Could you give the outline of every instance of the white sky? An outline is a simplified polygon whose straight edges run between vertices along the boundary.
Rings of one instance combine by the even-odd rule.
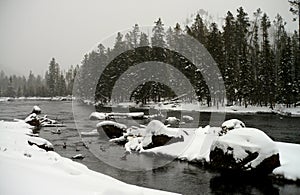
[[[237,7],[243,6],[246,12],[251,16],[254,11],[260,7],[263,11],[267,12],[272,22],[277,12],[286,20],[288,29],[291,31],[298,28],[296,22],[292,22],[292,16],[289,11],[289,5],[287,0],[180,0],[80,0],[0,0],[0,70],[2,69],[9,74],[28,75],[30,70],[37,74],[44,74],[52,57],[56,58],[61,67],[67,68],[71,65],[79,64],[85,54],[103,40],[118,31],[130,28],[137,22],[140,26],[148,25],[152,25],[157,18],[161,17],[165,26],[174,26],[176,22],[184,22],[187,17],[201,9],[206,10],[215,17],[224,17],[229,9],[235,16]]]

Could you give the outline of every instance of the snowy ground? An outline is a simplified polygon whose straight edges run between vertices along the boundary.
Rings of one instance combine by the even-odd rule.
[[[70,194],[74,195],[81,194],[91,194],[95,195],[106,194],[112,195],[121,194],[172,194],[167,192],[144,188],[127,184],[105,175],[89,170],[86,166],[63,157],[56,153],[51,151],[47,152],[34,145],[30,146],[27,141],[31,138],[32,132],[29,125],[21,121],[15,122],[8,122],[0,121],[0,171],[1,175],[0,190],[1,194],[5,195],[38,194],[48,195]],[[49,144],[45,139],[44,141]],[[41,142],[42,138],[39,139]]]
[[[66,97],[60,96],[56,96],[58,97],[14,97],[16,98],[8,97],[0,97],[0,102],[12,101],[25,100],[23,101],[27,100],[30,101],[28,100],[41,101],[71,101],[75,99],[71,96],[64,96]]]
[[[253,113],[251,114],[260,113],[274,113],[282,115],[296,117],[300,117],[300,106],[296,107],[287,108],[283,105],[276,105],[274,109],[272,110],[271,108],[263,106],[264,107],[256,106],[247,106],[247,108],[244,107],[246,106],[235,106],[237,105],[231,106],[221,107],[213,106],[209,107],[205,104],[202,104],[198,102],[192,103],[186,103],[182,102],[184,103],[174,103],[163,105],[165,104],[159,103],[150,103],[144,106],[146,108],[153,108],[158,110],[191,111],[207,112],[232,113],[237,113],[246,114]],[[108,106],[117,107],[122,107],[126,108],[130,107],[134,107],[137,105],[134,103],[130,102],[127,102],[123,103],[115,104],[111,104]]]

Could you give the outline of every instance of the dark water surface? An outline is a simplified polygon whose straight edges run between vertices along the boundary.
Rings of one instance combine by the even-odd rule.
[[[66,127],[61,128],[62,134],[59,135],[50,133],[57,128],[43,128],[40,133],[40,136],[50,141],[54,146],[56,152],[65,157],[69,157],[81,153],[86,157],[79,161],[87,166],[91,169],[113,177],[127,183],[133,184],[146,187],[187,194],[300,194],[300,186],[292,183],[281,183],[272,181],[270,178],[244,178],[237,176],[233,177],[229,176],[224,176],[196,165],[178,161],[173,161],[164,166],[147,171],[128,171],[116,168],[100,160],[85,147],[81,139],[77,130],[84,131],[90,131],[95,129],[97,122],[88,120],[89,114],[94,111],[93,107],[82,105],[78,107],[82,112],[76,112],[76,119],[79,119],[77,128],[74,121],[71,102],[49,101],[16,101],[12,102],[0,102],[0,120],[11,120],[15,118],[23,119],[31,110],[34,105],[38,105],[42,108],[43,114],[47,114],[49,118],[56,119],[64,122]],[[233,118],[237,118],[245,122],[246,126],[259,128],[265,132],[275,140],[300,144],[300,119],[296,118],[280,117],[276,115],[266,114],[244,115],[236,114],[227,114],[226,119]],[[142,155],[133,155],[127,159],[121,158],[124,153],[124,148],[108,142],[95,136],[90,139],[90,146],[95,147],[94,150],[98,150],[101,155],[105,158],[112,158],[107,161],[124,161],[125,164],[134,162],[157,163],[150,156],[146,157]],[[199,124],[203,126],[208,124],[210,117],[210,113],[200,113]],[[168,116],[179,116],[180,112],[169,112]],[[192,115],[196,113],[184,112],[182,114]],[[64,150],[63,146],[65,141],[67,146]]]

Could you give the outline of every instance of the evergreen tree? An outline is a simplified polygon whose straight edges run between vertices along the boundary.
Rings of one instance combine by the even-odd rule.
[[[9,77],[9,81],[6,91],[5,96],[10,97],[15,97],[15,89],[13,87],[13,81],[12,76]]]
[[[153,34],[153,36],[151,38],[151,42],[152,46],[159,47],[163,48],[164,47],[166,43],[165,40],[165,36],[164,25],[161,20],[161,18],[159,18],[155,23],[155,25],[152,30]]]
[[[236,92],[238,87],[237,82],[238,84],[238,79],[237,81],[238,75],[237,60],[235,40],[235,34],[236,30],[235,21],[234,17],[231,12],[227,12],[227,15],[225,19],[225,26],[223,27],[224,33],[223,31],[224,52],[224,73],[223,77],[225,82],[226,94],[228,99],[228,103],[230,104],[235,101],[236,101]]]
[[[262,17],[261,23],[262,37],[261,61],[260,73],[259,77],[260,81],[260,91],[262,99],[262,101],[266,107],[269,102],[271,108],[273,108],[274,104],[275,96],[275,84],[274,65],[273,67],[274,61],[274,56],[272,52],[270,43],[269,38],[269,33],[268,31],[271,25],[268,16],[264,13]]]

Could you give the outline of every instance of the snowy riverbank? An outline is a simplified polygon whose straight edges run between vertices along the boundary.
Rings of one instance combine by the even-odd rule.
[[[38,144],[43,143],[51,145],[48,141],[41,138],[33,139],[32,134],[31,126],[22,121],[14,122],[10,122],[0,121],[0,167],[1,177],[0,190],[1,194],[19,195],[24,194],[47,194],[51,195],[68,194],[127,194],[172,194],[172,193],[145,188],[127,184],[105,175],[89,170],[86,166],[63,157],[52,151],[47,152],[33,144],[34,145],[28,145],[29,140],[33,141],[38,140]]]

